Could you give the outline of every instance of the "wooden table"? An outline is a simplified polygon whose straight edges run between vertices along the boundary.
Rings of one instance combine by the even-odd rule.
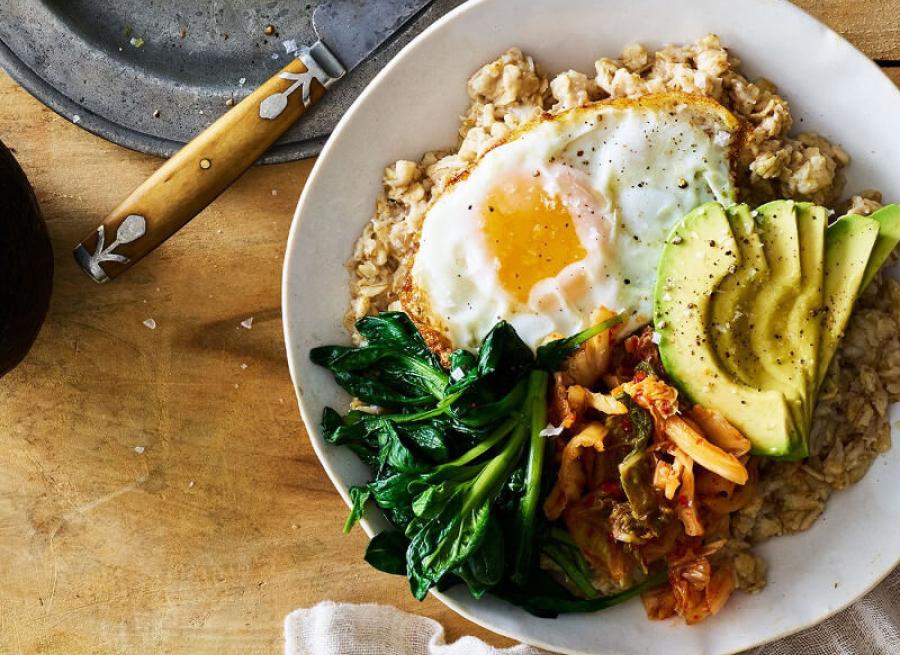
[[[255,168],[170,242],[117,282],[98,288],[77,269],[69,249],[113,206],[157,167],[160,161],[104,142],[52,113],[0,74],[0,138],[13,148],[36,189],[56,251],[55,291],[47,323],[26,363],[0,382],[0,654],[63,653],[67,655],[121,653],[251,654],[280,652],[282,619],[290,610],[324,600],[389,603],[441,620],[452,638],[471,633],[503,646],[506,642],[460,618],[431,598],[420,604],[410,598],[404,580],[373,572],[360,558],[366,541],[361,531],[341,535],[346,509],[318,464],[301,425],[284,357],[279,304],[281,257],[295,204],[312,162]],[[887,67],[900,62],[900,0],[803,0],[804,5]],[[151,317],[158,326],[152,330],[142,323]],[[900,68],[887,69],[900,82]],[[251,316],[252,329],[240,327]]]

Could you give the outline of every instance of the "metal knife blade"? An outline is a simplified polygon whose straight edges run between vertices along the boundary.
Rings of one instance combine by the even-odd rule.
[[[336,57],[348,72],[369,56],[433,0],[329,0],[318,5],[313,14],[313,26],[319,38]]]

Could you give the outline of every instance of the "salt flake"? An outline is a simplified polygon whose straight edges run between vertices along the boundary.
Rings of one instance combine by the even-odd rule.
[[[77,124],[81,122],[81,118],[80,115],[76,114],[72,116],[72,122],[75,124]]]
[[[249,330],[253,327],[252,326],[254,318],[251,316],[240,323],[240,326],[245,329]]]
[[[143,454],[145,450],[145,447],[141,446],[135,446],[134,449],[135,453],[139,454]]]
[[[296,41],[291,39],[283,40],[282,44],[287,54],[289,55],[293,53],[298,50],[298,45]]]
[[[246,370],[248,367],[249,366],[245,363],[241,363],[240,366],[240,367],[242,370]]]
[[[155,330],[157,326],[157,322],[152,318],[147,319],[142,322],[144,326],[151,330]]]

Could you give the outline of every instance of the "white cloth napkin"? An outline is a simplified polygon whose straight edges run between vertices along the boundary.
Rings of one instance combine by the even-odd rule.
[[[473,637],[464,637],[450,644],[445,643],[443,627],[432,619],[405,613],[393,607],[373,604],[358,605],[324,602],[311,608],[295,610],[285,618],[285,655],[547,655],[544,651],[523,645],[505,649],[496,649]],[[744,655],[897,655],[900,651],[900,568],[880,585],[857,603],[815,627],[785,639],[748,651]]]

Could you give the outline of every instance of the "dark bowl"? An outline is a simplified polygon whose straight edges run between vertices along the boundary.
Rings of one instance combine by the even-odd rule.
[[[54,269],[52,248],[34,192],[25,175],[10,151],[0,141],[0,376],[10,371],[23,359],[33,344],[48,311]]]

